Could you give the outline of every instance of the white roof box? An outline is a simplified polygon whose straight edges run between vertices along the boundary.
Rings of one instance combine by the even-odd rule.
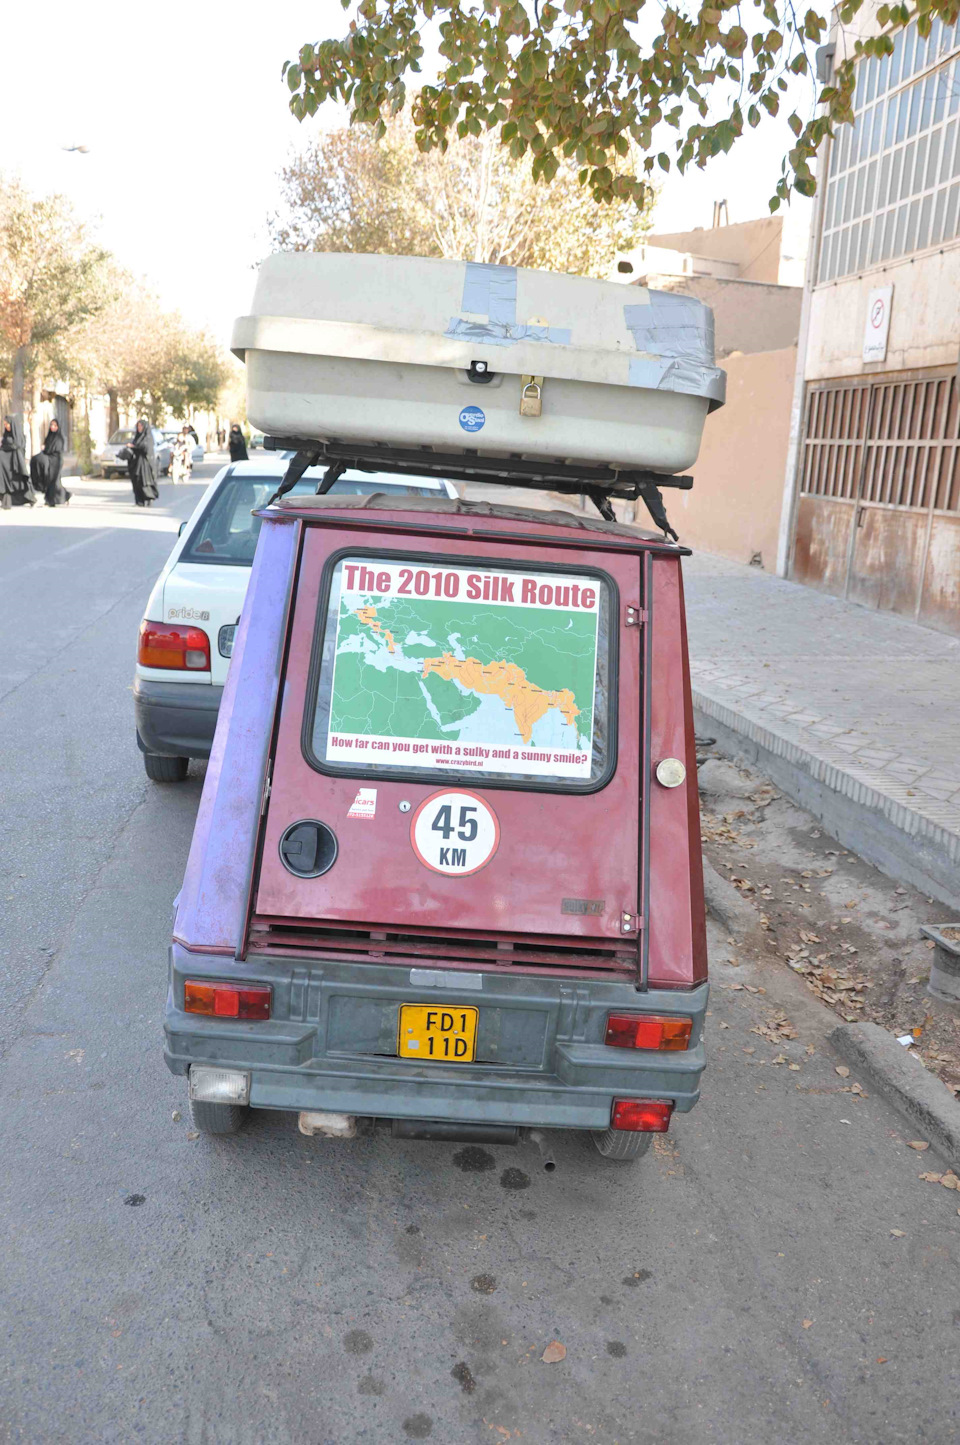
[[[271,256],[260,267],[251,313],[235,323],[231,348],[247,365],[248,419],[267,435],[424,450],[674,472],[692,465],[698,453],[706,414],[724,402],[726,374],[714,364],[713,313],[696,299],[639,287],[499,265],[409,257],[332,253],[288,253]]]

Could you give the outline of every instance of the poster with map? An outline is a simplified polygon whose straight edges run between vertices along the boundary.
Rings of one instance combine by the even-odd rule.
[[[336,565],[329,622],[335,626],[327,733],[321,755],[331,764],[389,764],[397,767],[589,780],[592,769],[600,587],[596,576],[412,564],[366,557],[345,559]]]

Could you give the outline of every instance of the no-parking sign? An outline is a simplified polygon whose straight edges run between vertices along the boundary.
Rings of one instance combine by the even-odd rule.
[[[869,294],[862,353],[862,361],[867,362],[882,361],[886,358],[892,300],[893,288],[892,284],[884,287],[872,289]]]

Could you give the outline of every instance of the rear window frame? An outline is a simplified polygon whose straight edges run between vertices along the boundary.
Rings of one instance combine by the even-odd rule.
[[[331,589],[336,568],[344,559],[401,561],[437,567],[437,553],[392,549],[349,546],[332,553],[324,563],[313,629],[310,663],[305,686],[301,727],[301,752],[309,767],[325,776],[363,779],[372,783],[408,783],[412,785],[485,788],[504,790],[588,795],[603,790],[616,775],[619,751],[619,643],[620,593],[616,578],[598,566],[537,561],[527,566],[517,560],[443,553],[443,565],[507,572],[534,571],[545,574],[586,576],[598,581],[601,598],[606,590],[608,611],[606,659],[607,683],[606,755],[600,776],[584,780],[556,778],[545,780],[525,775],[489,774],[470,769],[462,773],[454,769],[406,768],[392,764],[353,765],[328,763],[316,756],[313,740]],[[596,681],[595,677],[593,707],[596,712]],[[601,652],[598,633],[598,669]]]
[[[195,524],[186,536],[184,545],[178,556],[176,565],[187,562],[191,565],[209,565],[251,568],[253,563],[252,556],[249,561],[212,554],[196,555],[193,551],[193,540],[200,532],[226,486],[234,479],[241,483],[246,480],[253,482],[262,481],[273,482],[275,491],[283,479],[283,473],[268,476],[263,474],[243,476],[232,467],[211,496]],[[437,491],[438,498],[447,499],[447,493],[442,488]],[[334,495],[352,495],[333,491]],[[289,495],[298,495],[296,489]],[[400,493],[401,497],[411,494]]]

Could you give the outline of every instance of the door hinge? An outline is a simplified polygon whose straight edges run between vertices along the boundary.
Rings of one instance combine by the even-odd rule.
[[[264,784],[260,810],[260,817],[264,817],[270,795],[272,786],[272,776],[273,762],[271,761],[268,765],[267,773]]]
[[[627,604],[625,611],[625,626],[630,627],[636,627],[646,623],[648,620],[648,613],[646,609],[641,608],[637,605]]]
[[[633,932],[639,932],[642,928],[642,919],[640,915],[625,911],[621,911],[621,933],[625,934]]]

